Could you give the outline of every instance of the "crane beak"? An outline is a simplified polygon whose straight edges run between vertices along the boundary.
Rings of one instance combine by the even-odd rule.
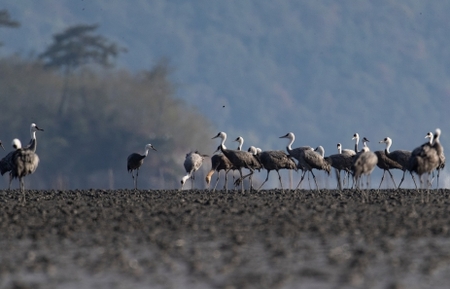
[[[36,129],[40,131],[44,131],[44,129],[40,128],[37,126],[35,126]]]
[[[152,146],[151,148],[155,151],[158,151]]]
[[[218,133],[215,137],[211,138],[214,139],[220,136],[220,133]]]
[[[281,138],[287,138],[288,136],[288,134],[287,134],[283,136],[278,137]]]
[[[4,151],[5,149],[1,141],[0,140],[0,145],[3,149]]]

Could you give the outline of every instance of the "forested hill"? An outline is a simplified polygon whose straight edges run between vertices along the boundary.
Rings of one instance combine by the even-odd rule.
[[[439,126],[443,130],[442,141],[445,145],[450,128],[447,111],[450,106],[450,21],[450,1],[324,1],[289,0],[281,1],[193,1],[139,0],[133,1],[105,0],[101,1],[43,0],[39,1],[8,1],[2,4],[21,25],[19,29],[0,29],[0,39],[4,44],[0,49],[3,56],[16,52],[26,55],[42,52],[51,40],[51,36],[69,26],[82,23],[98,23],[102,34],[127,47],[128,51],[118,59],[117,65],[131,70],[148,69],[165,56],[174,69],[172,81],[178,84],[177,95],[212,120],[217,130],[224,130],[234,137],[241,134],[249,145],[254,144],[264,149],[285,147],[285,142],[277,138],[289,131],[296,133],[298,145],[323,145],[327,153],[334,152],[336,143],[341,142],[346,148],[352,145],[351,137],[356,131],[372,140],[371,148],[383,149],[377,142],[388,135],[393,139],[395,148],[410,149],[423,142],[425,133]]]

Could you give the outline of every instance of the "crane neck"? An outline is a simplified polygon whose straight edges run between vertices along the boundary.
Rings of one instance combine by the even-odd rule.
[[[224,150],[226,150],[225,142],[227,138],[226,134],[222,134],[224,135],[221,135],[221,139],[222,139],[220,146],[220,147],[223,153]]]
[[[293,138],[290,138],[290,140],[287,146],[287,150],[290,151],[292,150],[292,144],[294,143],[295,139],[295,137],[291,137]]]
[[[386,145],[385,152],[386,154],[390,154],[390,148],[392,144],[391,140],[390,142],[389,140],[387,143],[386,141]]]
[[[436,136],[432,134],[430,137],[429,142],[430,146],[431,145],[436,142],[439,142],[438,136],[434,137]]]
[[[358,136],[356,137],[355,138],[355,152],[358,152],[359,136]]]
[[[318,154],[322,157],[324,157],[325,153],[324,148],[322,147],[318,147],[316,150]]]
[[[243,142],[244,144],[244,140],[242,137],[240,138],[236,141],[240,144],[239,145],[237,149],[238,150],[242,150]]]

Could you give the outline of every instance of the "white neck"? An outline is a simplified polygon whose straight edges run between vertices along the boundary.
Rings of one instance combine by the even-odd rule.
[[[389,139],[386,143],[386,152],[389,153],[390,153],[390,148],[392,144],[392,141],[390,140]]]
[[[293,135],[291,135],[289,139],[290,139],[290,141],[287,146],[288,150],[292,150],[292,144],[293,144],[295,140],[295,136]]]
[[[222,149],[226,149],[225,142],[227,138],[227,135],[224,133],[223,132],[220,136],[222,139],[221,143],[221,147]]]
[[[244,144],[244,140],[241,136],[237,141],[239,143],[238,150],[242,150],[243,142]]]

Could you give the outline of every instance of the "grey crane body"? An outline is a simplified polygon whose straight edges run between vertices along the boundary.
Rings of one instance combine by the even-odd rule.
[[[216,188],[220,177],[220,171],[224,170],[225,172],[225,178],[224,189],[227,190],[228,175],[229,171],[235,169],[235,168],[231,162],[226,157],[226,156],[221,153],[222,154],[216,154],[211,157],[211,169],[205,177],[207,185],[209,186],[211,181],[211,176],[215,173],[213,172],[217,172],[217,177],[216,182],[213,190],[214,192]],[[217,149],[220,150],[220,147]]]
[[[203,163],[204,158],[208,156],[206,155],[202,155],[197,151],[193,152],[191,152],[187,154],[186,155],[184,163],[184,167],[187,174],[182,178],[181,183],[181,189],[182,189],[184,185],[189,178],[192,180],[192,189],[194,188],[193,183],[195,179],[195,172],[200,169]]]
[[[128,156],[127,161],[127,169],[129,173],[131,173],[132,177],[134,181],[134,189],[137,189],[137,182],[139,169],[142,165],[144,161],[144,160],[147,156],[150,149],[157,151],[156,150],[151,144],[147,144],[145,147],[145,153],[142,155],[137,153],[133,153]],[[134,171],[136,171],[136,176],[134,176]]]
[[[3,175],[8,172],[10,172],[13,167],[13,156],[17,149],[22,149],[31,150],[32,152],[36,152],[37,144],[36,135],[36,131],[44,131],[44,130],[40,128],[34,123],[33,122],[30,126],[30,131],[31,139],[29,143],[26,147],[22,147],[20,142],[17,138],[12,141],[12,143],[14,150],[9,153],[3,158],[0,161],[0,171],[1,175]],[[10,173],[10,178],[9,187],[11,186],[12,176]]]
[[[282,190],[284,190],[281,179],[281,176],[279,172],[280,169],[290,169],[297,170],[297,166],[295,162],[291,156],[280,150],[263,151],[258,153],[255,147],[250,147],[249,150],[251,152],[258,158],[263,168],[267,170],[266,180],[261,184],[258,190],[261,189],[264,184],[268,181],[269,175],[271,170],[275,170],[277,172]]]
[[[22,148],[20,140],[14,139],[12,142],[13,147],[15,150],[9,153],[6,157],[2,159],[0,166],[2,167],[2,174],[8,171],[10,172],[9,189],[11,189],[12,180],[18,178],[20,185],[20,190],[24,193],[24,177],[33,173],[34,173],[38,166],[39,162],[39,158],[37,154],[32,150],[28,148]],[[3,166],[8,165],[8,170],[5,171]]]
[[[16,150],[13,155],[13,160],[11,172],[11,179],[19,178],[20,186],[22,193],[24,190],[24,177],[33,173],[34,173],[38,166],[39,162],[39,158],[37,154],[30,149],[22,148]]]
[[[22,145],[19,139],[13,139],[12,144],[12,146],[14,150],[10,152],[4,157],[0,160],[0,172],[2,176],[6,173],[11,171],[13,167],[13,164],[14,154],[17,150],[22,148]],[[11,174],[9,179],[10,185],[11,187]]]
[[[325,157],[325,161],[326,161],[336,170],[336,174],[338,187],[341,191],[342,187],[340,173],[343,169],[347,174],[351,173],[351,168],[353,161],[353,157],[356,153],[352,150],[343,150],[341,145],[339,142],[337,145],[338,153]]]
[[[303,157],[303,153],[305,150],[309,150],[311,151],[315,150],[311,147],[309,146],[304,146],[298,147],[293,149],[292,146],[295,140],[295,135],[291,132],[290,132],[285,135],[280,137],[281,138],[286,138],[290,140],[286,148],[287,153],[294,158],[299,162]],[[305,170],[306,168],[299,167],[300,169]]]
[[[283,136],[278,137],[281,138],[285,138],[289,139],[289,142],[286,148],[287,153],[292,157],[297,160],[297,168],[301,170],[302,170],[302,176],[305,171],[307,171],[307,167],[303,166],[301,162],[301,158],[302,160],[304,154],[302,153],[306,150],[307,150],[313,151],[314,149],[310,146],[301,146],[296,148],[292,148],[292,144],[293,144],[295,140],[295,136],[294,133],[290,132]]]
[[[311,172],[318,191],[319,187],[315,176],[312,170],[314,169],[326,171],[328,175],[331,170],[330,164],[325,160],[324,155],[324,150],[322,146],[318,146],[315,151],[309,150],[303,150],[301,158],[299,160],[298,167],[306,169],[303,171],[301,179],[296,188],[297,189],[303,181],[306,172]]]
[[[409,169],[419,175],[420,181],[423,185],[422,175],[426,173],[430,174],[433,170],[438,168],[440,163],[440,159],[439,155],[444,152],[439,139],[440,138],[441,130],[436,128],[436,135],[432,143],[428,142],[414,149],[409,160]],[[428,182],[427,186],[430,184]]]
[[[242,180],[247,177],[251,176],[256,168],[261,168],[260,164],[254,156],[250,153],[245,151],[235,150],[230,150],[225,148],[225,143],[227,136],[225,132],[219,132],[216,136],[211,139],[219,138],[223,139],[220,146],[222,152],[228,159],[233,165],[233,166],[237,168],[240,174],[240,178],[236,182],[241,184],[241,190],[243,193],[244,189]],[[247,168],[250,172],[248,175],[242,176],[242,168]]]
[[[377,164],[378,160],[377,156],[373,151],[372,153],[366,144],[363,149],[355,155],[354,160],[352,167],[353,177],[356,188],[360,188],[360,181],[362,176],[367,175],[367,187],[369,187],[369,183],[370,175],[373,171]]]
[[[386,159],[392,161],[392,163],[387,163],[390,164],[394,168],[399,169],[403,171],[403,175],[398,187],[399,188],[400,188],[402,183],[403,183],[406,171],[409,171],[416,187],[417,189],[417,185],[414,176],[411,172],[409,168],[409,161],[411,157],[412,153],[411,151],[403,150],[397,150],[390,152],[390,148],[392,144],[392,142],[391,138],[387,137],[380,141],[380,143],[385,143],[386,147],[384,151],[384,156],[388,158]]]
[[[390,170],[393,169],[400,169],[402,168],[400,164],[387,157],[385,151],[379,150],[381,151],[377,151],[373,152],[376,154],[378,160],[377,163],[377,167],[378,167],[383,170],[383,174],[378,189],[380,188],[385,176],[385,173],[388,172],[394,185],[396,188],[396,184],[392,174]]]

